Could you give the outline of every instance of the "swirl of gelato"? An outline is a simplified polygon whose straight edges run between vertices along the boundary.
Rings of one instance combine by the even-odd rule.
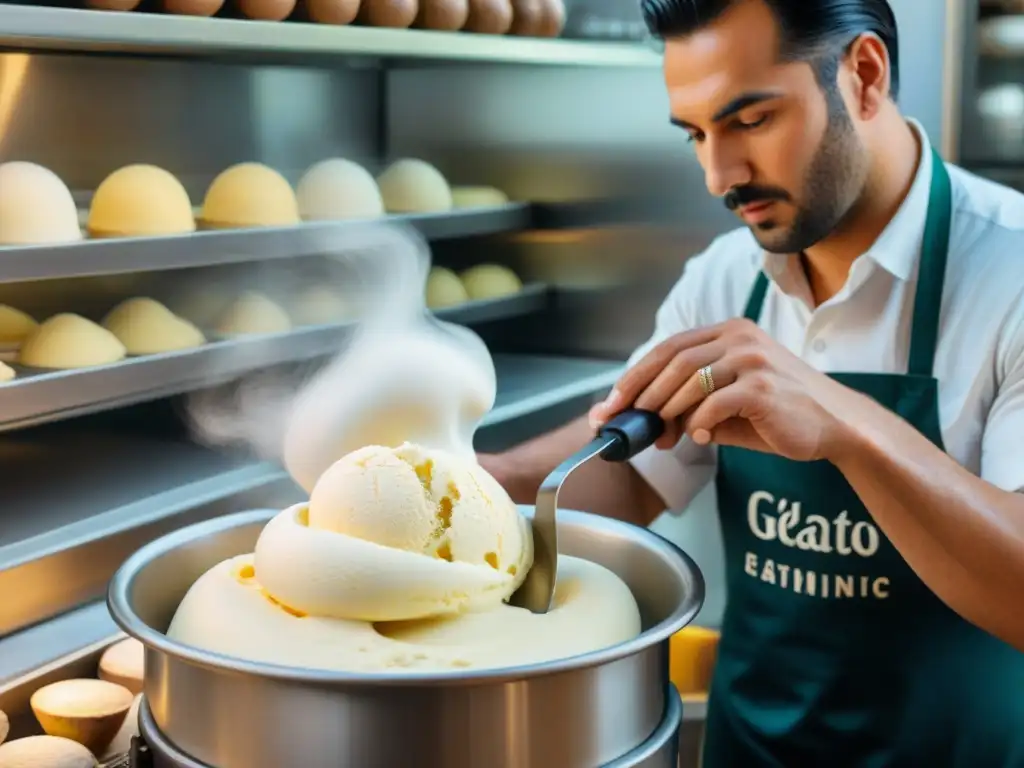
[[[279,604],[308,615],[363,621],[407,620],[493,607],[509,598],[522,582],[532,562],[532,540],[527,523],[502,487],[478,465],[446,452],[406,443],[396,448],[369,446],[356,450],[332,465],[316,484],[308,504],[291,507],[274,518],[262,531],[255,549],[255,571],[260,584]]]

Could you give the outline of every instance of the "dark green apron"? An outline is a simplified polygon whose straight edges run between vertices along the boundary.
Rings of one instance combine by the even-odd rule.
[[[728,599],[708,715],[703,768],[879,768],[1006,768],[1024,766],[1024,656],[956,615],[925,586],[879,529],[843,475],[828,461],[798,462],[755,451],[720,446],[716,487],[726,555]],[[942,448],[937,384],[932,372],[945,274],[952,206],[949,175],[936,153],[915,299],[907,375],[851,373],[831,374],[834,379],[877,400]],[[762,272],[753,287],[744,316],[758,322],[769,282]]]

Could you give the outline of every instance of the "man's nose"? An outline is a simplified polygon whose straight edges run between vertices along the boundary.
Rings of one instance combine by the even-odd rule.
[[[705,144],[702,161],[707,189],[713,196],[723,197],[733,188],[749,184],[752,179],[750,166],[745,157],[740,154],[734,147],[720,141],[715,141],[709,138]]]

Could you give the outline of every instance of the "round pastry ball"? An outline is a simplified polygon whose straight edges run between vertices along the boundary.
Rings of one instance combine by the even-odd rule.
[[[299,295],[291,305],[289,315],[296,326],[325,325],[340,323],[351,319],[355,314],[352,306],[338,293],[325,286],[314,286]]]
[[[405,213],[409,214],[443,212],[451,210],[453,205],[451,190],[447,181],[438,169],[424,161],[416,159],[401,159],[396,161],[384,171],[378,179],[378,183],[386,210],[390,213]]]
[[[535,34],[540,37],[556,37],[560,36],[564,27],[566,18],[566,10],[563,0],[543,0],[543,12]]]
[[[46,685],[39,689],[31,696],[30,705],[44,731],[51,736],[66,738],[81,744],[94,753],[99,753],[111,742],[120,728],[133,702],[134,695],[123,687],[103,680],[82,678],[63,680]]]
[[[384,215],[384,204],[376,179],[364,168],[355,162],[340,158],[332,158],[318,163],[308,169],[298,184],[296,192],[300,213],[303,219],[308,221],[371,218]]]
[[[113,363],[123,359],[127,353],[125,347],[112,333],[101,326],[79,315],[68,313],[62,313],[49,318],[24,340],[19,351],[18,363],[31,367],[54,369],[70,369],[88,367]]]
[[[126,688],[134,694],[138,694],[142,692],[144,680],[144,667],[145,649],[141,642],[134,638],[126,638],[108,647],[102,655],[99,664],[99,678]]]
[[[246,17],[253,20],[272,21],[281,21],[288,17],[294,10],[297,4],[296,0],[238,0],[238,10]]]
[[[32,163],[15,161],[0,164],[0,245],[29,245],[67,243],[82,240],[82,235],[76,206],[69,189],[57,175],[48,169]]]
[[[432,267],[428,276],[426,287],[426,301],[429,309],[441,309],[458,305],[470,300],[465,286],[457,274],[449,269],[441,267]]]
[[[464,186],[451,188],[454,208],[492,207],[506,205],[510,202],[507,195],[497,188],[485,186]]]
[[[0,768],[94,768],[96,761],[92,753],[83,745],[69,739],[47,735],[29,737],[6,742],[0,746]]]
[[[290,226],[300,223],[298,204],[295,194],[287,180],[276,171],[263,164],[250,162],[235,165],[222,172],[212,183],[205,196],[201,217],[204,225],[217,228],[278,226]]]
[[[462,29],[468,20],[469,12],[469,0],[419,0],[419,11],[415,22],[417,26],[438,31],[456,31]]]
[[[513,11],[513,19],[510,30],[511,34],[521,36],[538,36],[544,26],[547,10],[545,0],[511,0]]]
[[[19,345],[34,331],[38,328],[39,323],[29,315],[15,308],[0,303],[0,349],[7,347],[15,347]]]
[[[239,296],[232,305],[228,307],[217,324],[217,332],[224,336],[237,336],[284,333],[292,329],[291,318],[279,305],[260,292],[247,292]]]
[[[306,0],[305,6],[310,20],[317,23],[337,25],[347,25],[354,21],[358,13],[360,5],[359,0]]]
[[[360,22],[369,26],[395,28],[406,28],[412,25],[418,15],[419,5],[418,0],[362,0],[357,18]]]
[[[206,342],[201,331],[188,321],[174,314],[162,304],[150,298],[136,297],[124,301],[111,310],[101,324],[119,339],[130,355],[141,355],[156,354],[199,347]]]
[[[86,0],[86,4],[88,8],[99,10],[105,10],[121,12],[126,12],[134,10],[141,2],[141,0]]]
[[[469,15],[463,30],[477,33],[502,35],[510,30],[513,19],[513,9],[511,0],[469,0]]]
[[[163,9],[166,13],[178,15],[184,15],[204,17],[210,17],[216,14],[224,5],[224,0],[164,0],[163,5]]]
[[[496,299],[517,293],[522,290],[522,283],[518,276],[510,269],[504,266],[495,264],[483,264],[472,267],[461,274],[461,279],[471,300]]]
[[[195,231],[192,203],[185,189],[178,179],[167,171],[152,165],[136,164],[124,167],[110,174],[97,188],[91,203],[87,227],[91,237],[148,236],[174,235]]]

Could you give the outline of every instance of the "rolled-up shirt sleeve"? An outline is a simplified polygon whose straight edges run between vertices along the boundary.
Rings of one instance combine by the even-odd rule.
[[[996,354],[997,393],[989,412],[982,438],[981,478],[1002,489],[1013,492],[1024,492],[1024,303],[1018,302],[1016,310],[1005,325],[997,344]]]
[[[631,460],[632,466],[662,499],[669,510],[676,514],[681,514],[714,476],[716,464],[716,450],[710,446],[699,446],[684,437],[673,449],[663,450],[653,447],[639,454]],[[696,256],[688,262],[682,275],[656,313],[655,328],[651,337],[632,354],[628,362],[630,368],[658,344],[673,335],[707,323],[700,318],[699,305],[701,279],[699,275],[703,268],[703,256]]]

